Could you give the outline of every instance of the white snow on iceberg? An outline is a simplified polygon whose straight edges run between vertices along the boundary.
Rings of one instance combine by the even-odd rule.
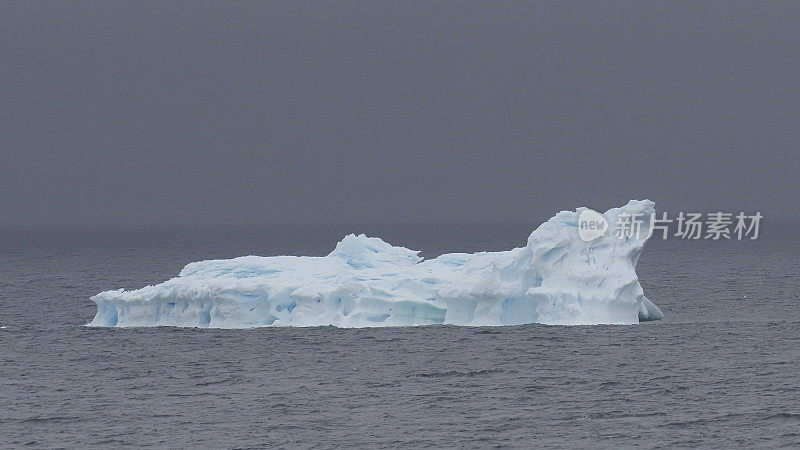
[[[525,247],[500,252],[454,253],[423,261],[416,251],[390,245],[379,238],[347,235],[328,256],[320,257],[273,256],[269,257],[248,256],[225,260],[202,261],[188,264],[175,279],[132,291],[116,290],[99,293],[91,298],[97,304],[97,314],[89,326],[175,326],[231,328],[271,326],[313,326],[364,327],[445,324],[476,326],[514,325],[531,323],[554,324],[630,324],[663,318],[660,310],[644,296],[634,268],[647,237],[654,206],[652,201],[633,201],[602,214],[608,223],[607,232],[588,242],[578,235],[578,216],[584,209],[562,211],[532,232]],[[614,231],[620,214],[635,215],[642,221],[642,235],[619,239]]]

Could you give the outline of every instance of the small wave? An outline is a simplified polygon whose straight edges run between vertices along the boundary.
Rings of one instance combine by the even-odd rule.
[[[26,423],[66,423],[78,421],[82,418],[76,416],[48,416],[36,415],[22,420],[21,422]]]
[[[460,377],[471,377],[489,374],[493,373],[504,372],[499,369],[483,369],[481,370],[476,370],[464,372],[458,371],[435,372],[427,373],[422,373],[411,375],[411,378],[437,378]]]
[[[764,417],[764,420],[785,419],[796,420],[800,420],[800,413],[782,412],[774,414]]]
[[[502,334],[502,332],[498,330],[491,328],[479,328],[478,330],[473,333],[474,334]]]
[[[695,426],[704,426],[719,422],[723,422],[732,419],[747,416],[743,413],[731,413],[715,417],[699,418],[680,421],[675,421],[667,423],[666,425],[671,428],[687,428]]]
[[[661,411],[650,412],[634,413],[630,411],[606,411],[604,412],[599,412],[587,414],[569,418],[570,420],[579,421],[597,419],[609,419],[632,418],[639,418],[659,416],[666,416],[666,413]]]
[[[194,384],[201,387],[204,386],[221,385],[234,384],[239,381],[239,377],[229,377],[224,379],[204,381]]]

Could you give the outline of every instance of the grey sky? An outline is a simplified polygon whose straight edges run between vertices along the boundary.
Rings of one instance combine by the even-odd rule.
[[[769,218],[800,218],[800,2],[241,2],[192,2],[1,2],[0,14],[0,224],[21,224],[526,221],[582,205],[603,209],[646,196],[666,210],[760,210]]]

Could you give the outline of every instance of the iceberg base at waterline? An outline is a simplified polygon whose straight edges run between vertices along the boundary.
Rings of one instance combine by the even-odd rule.
[[[348,235],[325,257],[274,256],[270,257],[247,256],[226,260],[213,260],[190,263],[176,277],[160,284],[130,291],[109,290],[90,297],[97,305],[96,317],[87,325],[104,327],[159,326],[238,328],[273,326],[310,326],[369,327],[444,324],[475,326],[516,325],[534,323],[558,325],[631,324],[663,318],[660,310],[645,297],[634,268],[646,241],[654,206],[653,201],[631,201],[625,206],[596,214],[608,223],[605,232],[588,241],[579,236],[578,218],[585,208],[558,213],[531,233],[525,246],[507,251],[446,254],[424,261],[417,252],[362,235]],[[619,218],[639,217],[642,232],[620,239],[614,232]]]

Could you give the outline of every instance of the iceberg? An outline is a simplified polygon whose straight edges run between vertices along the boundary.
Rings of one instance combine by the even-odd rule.
[[[343,238],[329,255],[321,257],[278,256],[266,257],[252,256],[189,263],[178,276],[163,283],[131,291],[108,290],[91,297],[98,309],[95,318],[87,325],[104,327],[159,326],[241,328],[273,326],[302,326],[372,327],[444,324],[472,326],[494,326],[536,323],[556,325],[631,324],[663,318],[660,310],[645,297],[634,268],[650,231],[655,204],[649,200],[634,201],[601,214],[586,208],[560,212],[531,233],[524,247],[499,252],[451,253],[424,261],[416,251],[391,245],[378,238],[352,234]],[[605,224],[589,238],[579,232],[579,217],[588,211]],[[635,216],[643,232],[622,237],[613,231],[630,221]]]

